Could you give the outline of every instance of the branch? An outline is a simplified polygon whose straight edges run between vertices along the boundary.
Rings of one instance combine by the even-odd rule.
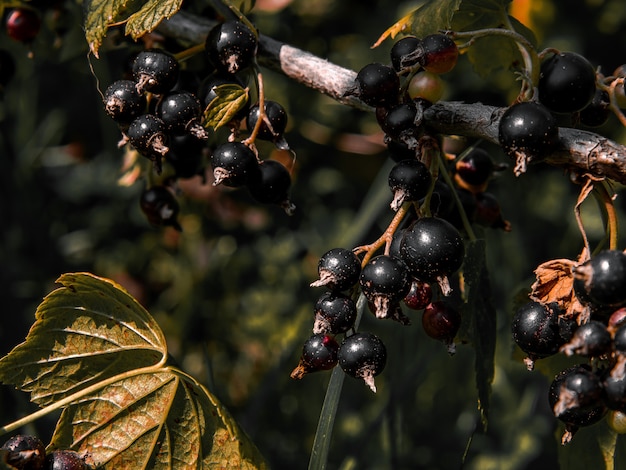
[[[368,111],[374,110],[346,92],[354,85],[356,72],[266,36],[260,35],[257,59],[260,65],[282,73],[297,82],[320,92],[346,105]],[[596,177],[610,179],[626,185],[626,147],[595,133],[582,130],[563,127],[559,129],[561,144],[560,148],[545,159],[546,163],[580,174],[588,173]],[[498,123],[505,109],[476,103],[470,104],[459,102],[438,102],[425,111],[424,124],[438,133],[480,138],[498,145]],[[162,22],[158,29],[161,33],[194,44],[203,43],[209,30],[217,23],[181,11],[169,19]]]

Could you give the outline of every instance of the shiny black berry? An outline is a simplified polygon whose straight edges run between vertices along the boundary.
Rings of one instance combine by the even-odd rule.
[[[179,231],[183,231],[177,220],[179,212],[179,203],[171,191],[163,186],[154,186],[143,191],[140,197],[140,208],[152,225],[159,226],[170,226]]]
[[[450,354],[454,354],[455,350],[454,339],[461,325],[461,315],[454,307],[447,302],[441,300],[437,300],[426,306],[422,315],[422,326],[426,334],[430,337],[444,343],[447,347]]]
[[[289,215],[293,214],[295,207],[289,199],[289,191],[291,184],[291,175],[285,166],[277,160],[264,160],[259,163],[258,170],[253,177],[247,182],[247,187],[252,197],[257,201],[266,204],[276,204],[281,206]]]
[[[560,347],[560,351],[569,356],[575,354],[590,357],[597,357],[609,353],[612,346],[612,338],[605,324],[600,321],[592,320],[579,326],[575,331],[570,341]]]
[[[299,379],[308,373],[331,369],[337,365],[339,345],[333,336],[322,333],[313,335],[305,341],[298,365],[291,373],[291,378]]]
[[[392,67],[378,63],[370,63],[362,68],[358,73],[356,79],[356,95],[365,103],[371,106],[378,107],[390,107],[398,102],[399,95],[400,81],[398,75]]]
[[[594,68],[586,58],[574,52],[562,52],[551,56],[542,62],[540,72],[540,78],[538,83],[539,101],[552,111],[560,113],[569,113],[579,111],[586,107],[593,99],[596,89],[596,77]]]
[[[406,143],[411,148],[416,148],[418,140],[424,133],[424,129],[420,126],[422,110],[415,101],[408,101],[408,102],[397,104],[388,109],[382,108],[377,108],[376,112],[378,121],[383,131],[390,139]]]
[[[157,173],[160,173],[162,168],[162,158],[169,150],[167,144],[169,139],[165,124],[161,119],[152,114],[143,114],[134,119],[129,125],[127,130],[127,134],[130,144],[142,155],[153,161]]]
[[[106,114],[110,117],[117,123],[124,127],[129,125],[134,119],[146,111],[146,99],[144,94],[138,92],[135,81],[121,79],[114,82],[109,85],[105,91],[103,100]]]
[[[529,369],[533,369],[535,360],[547,357],[556,354],[563,343],[563,339],[560,334],[559,329],[559,322],[558,311],[550,305],[546,305],[535,301],[529,301],[518,308],[513,317],[511,326],[513,341],[529,356],[525,363]]]
[[[340,345],[338,353],[338,363],[342,370],[348,375],[352,377],[364,380],[372,391],[376,392],[374,377],[380,374],[385,368],[387,356],[386,347],[380,338],[374,334],[367,332],[358,332],[345,338]]]
[[[416,52],[421,45],[421,40],[414,36],[406,36],[395,42],[390,51],[390,57],[393,68],[398,73],[402,73],[419,63]]]
[[[193,93],[182,90],[175,90],[165,94],[158,102],[156,110],[157,114],[166,125],[167,132],[173,135],[191,134],[200,139],[207,139],[208,135],[205,128],[201,124],[201,115],[202,111],[200,103],[198,99]]]
[[[139,52],[135,57],[132,63],[132,72],[134,79],[137,83],[137,88],[139,92],[147,91],[158,94],[162,94],[171,90],[175,85],[178,79],[180,71],[180,67],[179,63],[173,55],[166,51],[159,49],[150,49]]]
[[[411,284],[411,280],[407,266],[401,259],[393,256],[385,255],[379,255],[370,260],[362,269],[359,280],[360,285],[363,293],[368,300],[374,307],[373,312],[377,318],[392,318],[396,307],[399,301],[403,299],[409,291]]]
[[[270,100],[265,100],[264,104],[265,114],[265,118],[261,123],[258,131],[257,138],[273,142],[277,142],[284,137],[284,133],[286,129],[288,118],[286,111],[280,103]],[[258,121],[260,113],[260,106],[256,104],[250,108],[247,116],[246,123],[249,132],[252,132]]]
[[[351,249],[340,248],[333,248],[321,256],[318,265],[318,269],[319,279],[311,284],[311,287],[325,286],[329,289],[335,291],[344,291],[351,288],[358,282],[361,271],[361,262]]]
[[[458,48],[454,41],[448,35],[437,33],[423,37],[421,45],[423,49],[423,54],[420,60],[421,65],[426,71],[438,74],[449,72],[454,68],[457,62],[459,53]]]
[[[614,307],[620,306],[626,302],[626,254],[619,250],[603,250],[594,255],[590,260],[572,269],[575,279],[574,286],[578,296],[585,298],[598,305]]]
[[[403,301],[407,307],[413,310],[422,310],[430,304],[433,298],[433,294],[431,286],[426,282],[413,279],[411,284],[411,288],[404,298]]]
[[[6,463],[10,464],[11,468],[15,468],[19,470],[36,470],[43,469],[46,456],[45,447],[43,443],[38,437],[30,435],[15,435],[4,442],[0,448],[8,451],[6,458]]]
[[[479,193],[485,190],[488,182],[496,170],[502,168],[495,164],[490,154],[485,150],[476,146],[455,163],[455,181],[460,187],[474,193]]]
[[[604,398],[605,403],[609,409],[615,410],[626,411],[626,363],[622,357],[615,364],[603,380]]]
[[[213,169],[213,174],[215,179],[213,185],[223,184],[230,187],[240,187],[245,185],[254,178],[258,176],[255,174],[259,171],[257,158],[253,151],[243,143],[234,141],[224,143],[215,148],[211,155],[210,162]]]
[[[46,458],[45,469],[48,470],[87,470],[87,466],[85,462],[78,453],[70,450],[55,450],[48,454]]]
[[[167,162],[173,167],[176,178],[189,178],[199,175],[204,178],[204,165],[205,151],[207,150],[206,141],[198,138],[190,134],[182,134],[184,135],[170,137],[169,142],[169,150],[165,156]]]
[[[400,251],[401,257],[408,266],[413,277],[423,281],[438,281],[457,271],[461,266],[465,252],[463,240],[459,231],[448,221],[435,217],[422,217],[414,222],[406,230],[400,244]]]
[[[597,127],[601,126],[607,122],[611,114],[611,111],[609,107],[610,103],[609,95],[605,90],[597,89],[591,102],[579,112],[579,120],[582,125],[589,127]]]
[[[218,70],[225,73],[234,74],[249,67],[253,62],[255,58],[258,46],[258,40],[255,34],[245,25],[241,22],[236,20],[226,21],[217,25],[210,30],[205,41],[205,50],[208,58],[212,65]]]
[[[346,332],[353,326],[357,316],[357,312],[356,305],[352,298],[342,293],[327,291],[320,296],[317,300],[314,307],[315,317],[313,329],[313,333],[318,333],[337,334]]]
[[[559,131],[556,119],[544,105],[534,102],[521,102],[510,106],[504,113],[499,123],[499,143],[507,154],[516,161],[514,172],[518,175],[525,172],[528,163],[532,160],[538,160],[544,158],[556,148],[559,142]]]
[[[613,339],[613,343],[615,351],[622,355],[626,355],[626,324],[623,324],[617,328],[614,335]]]
[[[394,197],[391,203],[391,207],[395,212],[400,208],[405,201],[417,201],[426,196],[430,188],[432,177],[430,172],[424,163],[416,159],[398,161],[390,171],[388,178],[388,183]]]
[[[16,41],[23,43],[30,43],[36,38],[40,31],[42,22],[38,13],[35,9],[24,7],[10,9],[6,17],[5,24],[5,29],[7,36]]]

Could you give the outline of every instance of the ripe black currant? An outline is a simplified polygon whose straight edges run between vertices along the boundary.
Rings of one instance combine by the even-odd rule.
[[[626,355],[626,324],[621,325],[615,332],[613,339],[613,343],[615,351],[620,354]]]
[[[257,138],[280,144],[279,147],[284,148],[285,144],[284,139],[284,133],[286,129],[288,118],[287,114],[283,106],[278,102],[270,100],[265,100],[264,105],[266,119],[261,122],[257,136]],[[258,103],[251,107],[248,113],[246,121],[247,128],[251,132],[257,124],[260,113],[260,108]]]
[[[586,58],[574,52],[562,52],[553,55],[543,61],[541,65],[540,78],[538,83],[539,101],[552,111],[560,113],[568,113],[580,111],[590,103],[594,96],[596,89],[596,78],[594,68]]]
[[[26,7],[18,7],[10,10],[6,16],[5,25],[5,31],[10,38],[21,43],[31,43],[37,36],[41,28],[41,18],[35,9]]]
[[[433,294],[430,284],[414,279],[412,281],[410,290],[403,299],[405,305],[412,310],[423,310],[432,302]]]
[[[308,373],[331,369],[337,365],[339,344],[336,341],[333,336],[322,333],[313,335],[305,341],[299,362],[297,366],[292,372],[290,376],[295,379],[300,379]]]
[[[12,80],[15,75],[16,70],[16,66],[15,59],[9,51],[5,49],[0,49],[0,88],[6,87],[8,83]]]
[[[455,354],[455,348],[454,339],[461,325],[461,315],[454,307],[447,302],[441,300],[437,300],[426,306],[422,315],[422,326],[426,334],[430,337],[444,343],[447,347],[450,354]]]
[[[403,299],[410,290],[411,282],[407,266],[402,260],[393,256],[385,255],[379,255],[370,260],[362,269],[359,280],[362,291],[365,296],[374,308],[373,312],[377,318],[391,318],[396,319],[406,324],[407,322],[403,317],[399,318],[393,318],[398,302]]]
[[[596,91],[592,100],[587,106],[580,111],[579,116],[580,123],[588,127],[599,127],[606,123],[610,117],[611,111],[609,107],[610,103],[610,99],[607,92],[598,88]]]
[[[190,178],[198,175],[202,176],[204,182],[204,154],[207,149],[206,141],[198,138],[190,134],[184,134],[179,136],[172,136],[169,141],[169,152],[166,153],[165,158],[174,170],[176,178]]]
[[[496,166],[490,154],[485,150],[479,147],[475,147],[456,162],[454,179],[458,186],[474,193],[479,193],[485,191],[488,182],[492,176]]]
[[[590,367],[585,364],[573,366],[560,372],[551,383],[549,391],[549,403],[555,416],[566,424],[566,431],[562,437],[562,444],[569,442],[579,427],[588,426],[597,422],[605,415],[607,409],[602,399],[603,393],[602,383],[598,375],[592,371]]]
[[[143,191],[140,197],[140,208],[152,225],[159,226],[170,226],[179,231],[183,231],[177,220],[179,209],[179,203],[171,191],[163,186],[154,186]]]
[[[616,307],[626,303],[626,254],[619,250],[603,250],[594,255],[591,259],[572,269],[575,279],[574,286],[578,296],[586,297],[594,303],[604,306]]]
[[[30,435],[20,435],[13,436],[3,443],[0,448],[9,451],[5,461],[12,467],[21,470],[37,470],[42,469],[45,461],[46,455],[45,447],[42,441],[38,437]]]
[[[208,135],[206,130],[201,124],[201,106],[199,100],[193,93],[182,90],[175,90],[167,93],[158,101],[156,112],[158,116],[165,123],[168,133],[175,135],[181,135],[186,133],[191,134],[200,139],[207,139]]]
[[[458,230],[448,221],[435,217],[422,217],[413,222],[406,230],[400,244],[400,252],[402,260],[406,263],[413,277],[426,282],[438,281],[445,293],[449,292],[449,286],[446,290],[447,276],[458,270],[462,264],[465,252],[463,240]]]
[[[438,74],[449,72],[454,68],[457,62],[459,53],[458,48],[454,41],[448,35],[436,33],[423,37],[421,45],[423,49],[423,53],[420,61],[423,68],[427,71]]]
[[[225,73],[234,74],[248,67],[253,63],[258,47],[258,39],[254,32],[241,22],[236,20],[222,22],[212,28],[207,35],[205,43],[205,50],[208,58],[212,65],[218,70]]]
[[[361,68],[357,75],[355,84],[356,88],[355,93],[363,102],[371,106],[378,107],[389,107],[398,103],[400,83],[398,75],[392,67],[378,63],[370,63]]]
[[[256,172],[260,171],[257,158],[253,151],[243,143],[234,141],[236,142],[227,142],[219,145],[211,154],[210,161],[215,179],[213,185],[223,184],[230,187],[240,187],[246,185],[251,179],[256,177]]]
[[[416,148],[419,138],[424,134],[424,130],[419,124],[421,112],[418,112],[418,107],[415,101],[409,101],[407,102],[394,105],[388,110],[384,108],[377,108],[377,118],[382,130],[386,133],[387,138],[398,141],[403,142],[411,148]]]
[[[511,105],[504,113],[499,123],[499,143],[507,154],[517,161],[513,172],[518,175],[525,172],[528,163],[532,160],[541,159],[555,149],[559,142],[559,131],[556,119],[544,105],[534,102],[522,102]]]
[[[488,192],[481,192],[475,195],[476,206],[473,215],[473,221],[486,227],[497,228],[507,231],[511,231],[511,224],[503,217],[500,204],[496,196]]]
[[[314,307],[315,317],[313,331],[315,333],[337,334],[346,332],[353,326],[357,316],[357,312],[356,305],[352,298],[342,293],[327,291],[320,296],[317,300]]]
[[[367,332],[358,332],[345,338],[340,345],[338,352],[338,362],[342,370],[351,377],[363,379],[372,391],[376,393],[376,388],[374,377],[378,375],[383,371],[386,364],[387,354],[385,345],[377,335]]]
[[[606,406],[610,409],[615,410],[626,411],[626,369],[625,371],[626,362],[624,356],[620,356],[616,362],[604,379],[602,383],[604,391],[604,398]]]
[[[178,80],[180,69],[179,63],[174,56],[165,50],[157,49],[150,49],[139,52],[135,57],[132,63],[132,71],[134,79],[137,83],[137,88],[139,92],[147,91],[158,94],[163,94],[172,89]]]
[[[525,362],[529,370],[533,369],[534,365],[534,361],[556,354],[563,343],[563,339],[559,332],[559,322],[558,311],[551,305],[547,305],[534,301],[529,301],[518,308],[513,317],[511,326],[513,340],[528,356]]]
[[[352,250],[341,248],[333,248],[325,253],[320,259],[318,265],[318,273],[320,278],[316,281],[311,283],[311,287],[316,287],[325,286],[329,289],[335,291],[344,291],[351,288],[358,282],[361,271],[361,263],[359,259]]]
[[[259,163],[258,170],[246,185],[252,197],[257,201],[266,204],[276,204],[281,206],[287,214],[292,215],[295,209],[294,205],[289,199],[289,189],[291,185],[291,177],[289,172],[283,164],[275,160],[264,160]]]
[[[46,459],[45,468],[51,470],[87,470],[88,468],[83,458],[76,452],[69,450],[54,450],[47,455]]]
[[[424,163],[416,159],[399,161],[390,171],[388,178],[388,183],[390,188],[394,195],[391,205],[392,210],[397,211],[405,201],[417,201],[426,196],[430,187],[432,180],[431,173]]]
[[[146,112],[146,99],[144,94],[138,92],[134,81],[121,79],[114,82],[109,85],[105,91],[103,100],[106,114],[122,127],[126,127],[137,117]]]
[[[390,51],[390,57],[392,65],[395,71],[400,74],[418,64],[418,57],[416,56],[416,52],[421,44],[421,40],[414,36],[406,36],[395,42]]]
[[[612,345],[612,341],[611,336],[605,325],[601,321],[592,320],[580,326],[574,331],[573,336],[570,341],[560,347],[560,351],[569,356],[575,354],[590,357],[597,357],[610,352]]]
[[[142,155],[153,161],[156,172],[161,174],[162,162],[161,158],[169,151],[168,142],[168,137],[165,124],[160,118],[152,114],[142,114],[133,120],[129,125],[127,130],[127,134],[130,144]]]

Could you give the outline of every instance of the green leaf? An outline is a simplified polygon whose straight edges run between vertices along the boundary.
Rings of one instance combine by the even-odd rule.
[[[464,315],[470,318],[469,336],[475,350],[475,367],[479,406],[483,428],[487,427],[491,387],[494,375],[496,328],[496,312],[491,302],[491,290],[487,268],[485,264],[485,239],[477,239],[466,244],[466,252],[463,272],[465,288],[465,298]]]
[[[125,31],[127,35],[130,35],[133,39],[137,39],[145,34],[154,30],[163,19],[168,19],[178,11],[182,5],[183,0],[148,0],[139,10],[128,18]]]
[[[88,463],[95,467],[107,469],[134,468],[167,469],[224,468],[257,469],[267,468],[266,464],[256,449],[241,431],[228,413],[210,393],[176,368],[163,367],[158,372],[141,374],[126,377],[74,402],[63,411],[51,441],[50,448],[70,448],[85,456]]]
[[[506,9],[511,0],[462,0],[457,11],[454,13],[454,17],[451,26],[454,31],[467,31],[488,28],[494,28],[503,27],[507,16]]]
[[[0,360],[0,382],[15,385],[20,389],[31,393],[31,400],[43,407],[98,382],[132,370],[157,364],[168,356],[164,337],[160,328],[144,308],[127,292],[120,286],[109,280],[85,273],[64,274],[56,281],[64,286],[50,293],[39,306],[36,312],[36,320],[23,343],[17,346],[6,356]]]
[[[225,84],[217,86],[213,89],[217,96],[209,104],[204,112],[204,127],[212,126],[214,130],[231,122],[239,111],[245,106],[249,98],[249,93],[248,89],[235,84]]]
[[[107,32],[109,26],[117,22],[121,13],[126,7],[130,0],[85,0],[83,4],[85,36],[90,49],[93,54],[98,58],[98,51]]]
[[[456,11],[457,11],[464,0],[430,0],[413,12],[412,18],[410,22],[411,28],[411,32],[418,37],[423,37],[430,34],[434,34],[442,30],[448,30],[452,29],[452,21]]]

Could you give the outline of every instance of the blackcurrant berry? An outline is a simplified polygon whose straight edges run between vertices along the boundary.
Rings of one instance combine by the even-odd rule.
[[[555,416],[566,424],[566,431],[561,439],[564,444],[569,442],[579,427],[588,426],[597,422],[602,419],[607,410],[602,399],[603,389],[601,379],[586,364],[571,367],[559,373],[551,383],[549,391],[549,403]]]
[[[163,186],[154,186],[143,191],[140,198],[140,208],[152,225],[159,226],[170,226],[179,231],[183,231],[177,220],[179,209],[179,204],[177,200],[170,190]]]
[[[344,291],[351,288],[358,282],[361,271],[361,262],[351,249],[340,248],[333,248],[325,253],[320,259],[318,265],[318,273],[320,278],[316,281],[311,283],[311,287],[325,286],[329,289],[335,291]]]
[[[254,177],[250,179],[246,185],[252,197],[257,201],[266,204],[276,204],[281,206],[287,214],[292,215],[295,209],[294,205],[289,199],[289,189],[291,185],[291,175],[285,166],[277,160],[264,160],[259,163],[258,172],[256,172]]]
[[[180,67],[179,63],[174,56],[165,50],[157,49],[150,49],[139,52],[135,57],[132,64],[132,71],[134,79],[137,83],[137,88],[139,92],[147,91],[158,94],[162,94],[168,92],[175,86],[179,76],[180,71]]]
[[[405,201],[417,201],[426,196],[430,188],[432,177],[430,172],[424,163],[416,159],[399,161],[390,171],[388,178],[388,183],[390,188],[394,195],[391,205],[392,210],[397,211]]]
[[[338,359],[338,352],[339,346],[335,339],[331,336],[323,333],[313,335],[305,341],[302,351],[298,366],[293,370],[290,376],[295,379],[300,379],[308,373],[331,369],[337,365]]]
[[[253,151],[243,143],[234,141],[223,143],[213,150],[210,161],[215,179],[213,185],[223,184],[230,187],[240,187],[246,185],[248,182],[257,177],[256,172],[260,171],[257,158]]]
[[[161,119],[152,114],[142,114],[133,120],[129,125],[127,130],[127,134],[130,144],[142,155],[153,161],[157,173],[161,173],[162,165],[162,157],[169,151],[168,142],[168,137],[165,124]]]
[[[340,345],[338,352],[338,362],[342,370],[351,377],[363,379],[372,391],[376,393],[376,388],[374,377],[378,375],[383,371],[386,364],[387,354],[385,345],[379,337],[372,333],[366,332],[358,332],[345,338]]]
[[[599,127],[606,123],[610,117],[611,111],[609,107],[610,103],[610,99],[608,93],[602,89],[597,89],[591,102],[584,108],[580,111],[579,116],[580,123],[588,127]]]
[[[210,30],[205,41],[205,50],[208,58],[212,65],[218,70],[225,73],[234,74],[250,66],[253,62],[255,58],[258,46],[258,40],[255,34],[246,25],[241,22],[236,20],[226,21],[217,25]]]
[[[560,113],[569,113],[579,111],[586,107],[593,99],[596,89],[596,78],[594,68],[586,58],[574,52],[562,52],[551,56],[542,62],[540,72],[540,78],[538,83],[539,101],[552,111]]]
[[[465,252],[463,240],[460,233],[450,222],[436,217],[422,217],[411,224],[405,232],[400,245],[400,252],[402,260],[407,264],[413,277],[420,280],[429,282],[437,281],[446,292],[447,276],[457,271],[461,266]]]
[[[454,68],[457,62],[459,53],[458,48],[454,41],[448,35],[436,33],[426,36],[422,40],[423,54],[420,61],[423,68],[427,71],[438,74],[449,72]]]
[[[165,124],[168,133],[175,135],[181,135],[187,133],[191,134],[200,139],[207,139],[208,135],[205,129],[201,124],[201,106],[199,101],[193,93],[182,90],[176,90],[166,93],[158,102],[156,110],[157,114]]]
[[[476,206],[473,212],[473,221],[481,225],[488,227],[501,229],[507,231],[511,231],[511,226],[510,222],[503,218],[500,204],[496,196],[488,192],[481,192],[475,195]]]
[[[401,259],[387,255],[379,255],[370,260],[362,269],[359,280],[362,291],[366,298],[373,304],[374,308],[373,312],[377,318],[391,318],[399,301],[405,297],[409,290],[411,285],[411,281],[407,266]]]
[[[556,148],[559,142],[559,129],[556,119],[544,105],[534,102],[520,102],[512,105],[505,111],[499,123],[499,143],[507,154],[516,161],[514,172],[517,176],[525,172],[528,164],[531,160],[538,160],[544,158]]]
[[[184,134],[179,136],[172,136],[169,140],[169,150],[165,156],[168,163],[173,167],[176,178],[189,178],[199,175],[204,178],[203,166],[206,149],[207,151],[206,141],[198,138],[190,134]]]
[[[511,326],[513,340],[528,356],[525,362],[529,370],[533,369],[535,360],[547,357],[556,354],[563,343],[562,337],[559,332],[559,324],[558,311],[553,309],[551,305],[547,305],[534,301],[529,301],[518,308],[513,317]]]
[[[388,139],[403,142],[411,148],[417,148],[418,139],[424,134],[424,128],[419,124],[420,119],[417,105],[413,100],[405,103],[401,103],[393,106],[388,110],[384,108],[377,108],[377,117],[382,130],[386,135]]]
[[[45,468],[48,470],[87,470],[88,468],[83,458],[76,452],[69,450],[54,450],[47,455],[46,459]]]
[[[414,100],[420,99],[432,104],[441,100],[445,92],[445,83],[438,74],[424,70],[417,73],[410,80],[407,88],[407,92],[410,98]]]
[[[106,113],[110,117],[117,123],[123,127],[127,127],[133,120],[146,111],[146,99],[144,95],[138,92],[134,81],[128,80],[117,80],[109,85],[105,91],[103,100]]]
[[[590,357],[597,357],[610,352],[612,344],[611,336],[606,327],[602,322],[592,320],[579,326],[575,331],[571,340],[567,343],[561,346],[560,351],[569,356],[575,354]]]
[[[318,298],[314,307],[315,317],[313,331],[315,333],[337,334],[346,332],[353,326],[357,316],[357,312],[356,305],[352,298],[339,292],[333,292],[327,291]]]
[[[618,328],[615,332],[613,339],[613,343],[615,351],[620,354],[626,355],[626,323]]]
[[[45,447],[42,441],[38,437],[30,435],[15,435],[4,442],[0,448],[9,451],[6,459],[6,463],[10,464],[11,468],[15,468],[21,470],[37,470],[42,469],[45,461],[46,455]]]
[[[600,305],[615,307],[620,306],[626,302],[626,254],[619,250],[603,250],[594,255],[591,259],[580,265],[576,266],[572,269],[575,280],[582,281],[577,284],[583,289],[585,295],[593,302]]]
[[[447,347],[450,354],[455,354],[455,348],[454,339],[461,325],[461,316],[459,312],[447,302],[439,300],[433,302],[426,306],[422,315],[422,326],[426,334],[430,337],[444,343]]]
[[[5,26],[5,31],[10,38],[21,43],[31,43],[37,36],[41,28],[41,18],[35,9],[18,7],[9,11],[6,17]]]
[[[416,52],[421,45],[421,40],[414,36],[407,36],[395,42],[390,51],[390,57],[393,68],[398,73],[402,73],[407,70],[418,64],[419,57],[418,59]]]
[[[370,63],[361,68],[358,73],[356,79],[356,94],[361,101],[371,106],[378,107],[390,107],[398,102],[399,95],[400,81],[398,75],[392,67],[378,63]]]
[[[496,166],[490,154],[485,150],[476,146],[468,153],[458,160],[455,164],[455,172],[454,179],[458,186],[474,193],[479,193],[485,191],[488,182],[492,176]]]
[[[626,378],[625,363],[623,355],[615,364],[604,379],[602,383],[604,391],[604,399],[606,406],[610,409],[615,410],[626,411]]]
[[[405,305],[412,310],[422,310],[428,306],[431,303],[433,296],[431,285],[425,282],[413,279],[411,284],[411,288],[403,300]]]
[[[264,104],[265,114],[265,118],[259,126],[257,138],[277,143],[284,139],[284,133],[286,129],[288,118],[287,114],[283,106],[278,102],[270,100],[265,100]],[[249,132],[252,132],[258,121],[260,113],[260,106],[256,104],[250,108],[247,116],[246,123]]]
[[[5,49],[0,49],[0,87],[6,87],[8,83],[12,80],[15,75],[16,70],[16,66],[15,59],[9,51]]]

